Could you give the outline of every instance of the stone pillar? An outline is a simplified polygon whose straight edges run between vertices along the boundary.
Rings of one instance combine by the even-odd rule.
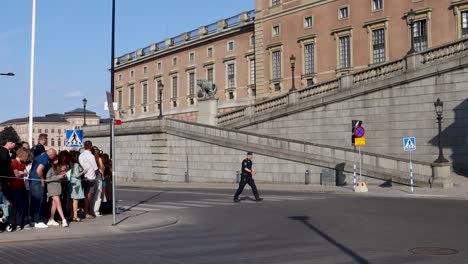
[[[432,170],[432,186],[444,188],[452,188],[453,186],[453,180],[451,174],[451,167],[449,162],[444,162],[446,163],[433,163],[431,164]]]
[[[420,54],[409,54],[411,55],[407,55],[406,60],[406,71],[411,70],[415,70],[421,65],[421,61],[422,57]]]
[[[198,102],[198,107],[199,111],[198,116],[198,123],[216,126],[217,124],[218,104],[218,99],[199,99]]]
[[[296,91],[292,91],[288,93],[288,104],[293,104],[298,102],[299,100],[299,94],[297,93],[297,89]]]

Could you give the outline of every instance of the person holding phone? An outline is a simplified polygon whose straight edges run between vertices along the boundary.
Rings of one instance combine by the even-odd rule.
[[[48,194],[47,192],[48,197],[52,200],[50,212],[50,217],[47,226],[60,226],[54,219],[56,212],[58,212],[62,220],[62,227],[68,227],[68,224],[63,212],[60,198],[62,190],[61,182],[66,179],[66,174],[69,169],[69,164],[71,160],[70,152],[66,151],[61,151],[58,155],[58,159],[54,161],[52,167],[48,172],[46,177],[48,184],[47,188]]]

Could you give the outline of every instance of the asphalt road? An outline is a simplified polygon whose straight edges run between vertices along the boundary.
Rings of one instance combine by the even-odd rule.
[[[266,201],[257,203],[246,199],[239,204],[232,203],[232,190],[168,190],[127,188],[118,190],[120,206],[136,211],[146,211],[177,216],[180,220],[177,225],[155,230],[83,239],[71,239],[0,244],[1,263],[162,263],[166,264],[179,263],[393,263],[468,263],[468,208],[466,201],[427,199],[358,197],[358,195],[269,192],[262,193]],[[243,194],[253,196],[247,188]],[[431,255],[453,253],[449,255]]]

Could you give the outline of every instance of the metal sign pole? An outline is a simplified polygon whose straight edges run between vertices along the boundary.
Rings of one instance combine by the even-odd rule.
[[[113,208],[112,213],[112,225],[116,225],[116,203],[115,184],[116,181],[115,176],[115,171],[116,165],[115,160],[116,162],[115,155],[115,120],[113,117],[111,127],[111,139],[112,145],[111,143],[112,153],[112,158],[111,156],[112,164],[112,198],[113,196],[112,203]]]
[[[360,166],[359,170],[360,168],[359,177],[359,182],[362,182],[362,157],[361,148],[360,146],[358,147],[359,151],[359,158]]]
[[[412,151],[409,151],[410,157],[410,175],[411,191],[413,194],[414,190],[414,184],[413,171],[412,158],[412,154],[411,156]]]
[[[353,158],[354,162],[353,171],[353,188],[355,191],[356,187],[356,172],[357,168],[356,159],[356,147],[354,146]]]

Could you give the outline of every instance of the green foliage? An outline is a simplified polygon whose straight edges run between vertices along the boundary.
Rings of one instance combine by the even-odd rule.
[[[13,127],[5,127],[3,131],[0,132],[0,144],[1,146],[5,145],[7,141],[12,141],[17,143],[20,142],[20,138],[17,133]]]

